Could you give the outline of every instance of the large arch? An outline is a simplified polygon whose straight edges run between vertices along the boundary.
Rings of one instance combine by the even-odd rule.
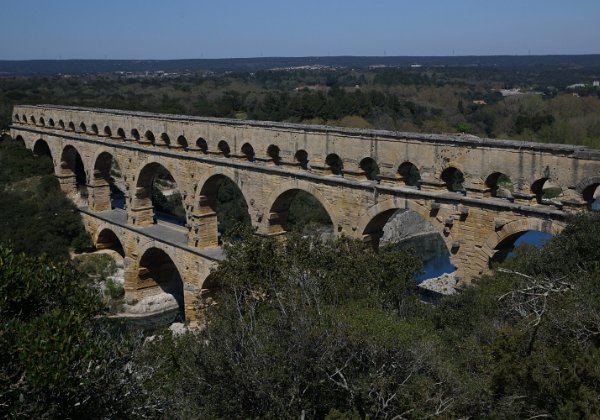
[[[137,277],[137,283],[135,287],[139,295],[145,297],[155,296],[164,293],[172,297],[177,307],[181,321],[185,321],[184,287],[181,273],[175,263],[173,257],[168,254],[165,250],[154,247],[150,247],[141,253]]]
[[[225,229],[221,226],[223,221],[218,219],[219,202],[218,193],[224,181],[235,187],[233,194],[239,194],[243,202],[239,203],[244,208],[240,211],[248,213],[248,220],[251,220],[248,210],[248,200],[241,188],[231,177],[222,173],[214,173],[202,180],[199,195],[197,200],[198,206],[198,222],[193,231],[193,240],[190,236],[191,245],[202,248],[209,248],[219,246],[219,231]],[[239,216],[244,217],[244,213]]]
[[[49,158],[52,163],[53,168],[54,166],[54,161],[51,150],[48,143],[44,139],[39,139],[35,141],[32,149],[34,156],[39,157],[45,157]],[[20,137],[22,136],[18,136],[17,139]]]
[[[154,224],[157,216],[156,210],[152,198],[154,183],[157,176],[161,173],[166,173],[171,177],[175,184],[175,189],[181,191],[183,184],[178,181],[176,176],[176,172],[170,170],[162,164],[156,161],[152,161],[144,165],[138,172],[136,187],[129,211],[130,223],[137,226],[148,226]],[[183,214],[184,222],[188,223],[188,216],[184,205],[183,207],[184,216]]]
[[[317,222],[324,225],[329,225],[333,226],[333,221],[331,216],[325,207],[317,197],[309,192],[301,188],[291,188],[278,195],[272,203],[268,215],[268,221],[267,234],[272,235],[280,235],[285,233],[289,228],[289,212],[293,205],[294,201],[302,197],[304,201],[310,203],[311,207],[317,207],[319,204],[328,217],[326,218],[317,213],[317,217],[322,220],[312,220],[309,222]],[[300,220],[301,224],[297,228],[303,227],[304,221]],[[303,197],[301,196],[308,193],[308,196]]]
[[[72,198],[77,199],[86,203],[88,197],[87,184],[87,175],[81,155],[75,147],[71,145],[66,145],[62,151],[58,176],[62,191]]]
[[[576,187],[577,192],[579,192],[584,200],[585,200],[590,210],[597,210],[597,207],[594,207],[594,205],[598,206],[600,199],[600,176],[593,177],[587,178],[578,183]]]
[[[338,216],[332,203],[329,202],[321,191],[312,183],[301,180],[286,182],[271,192],[266,202],[267,206],[264,213],[265,219],[263,233],[271,235],[279,235],[285,233],[284,225],[287,219],[287,212],[292,201],[298,191],[303,191],[313,196],[323,207],[328,215],[334,228],[334,232],[340,230],[341,226],[338,220]]]
[[[105,211],[110,210],[114,207],[121,207],[123,206],[113,200],[122,200],[124,191],[115,185],[114,174],[115,170],[120,170],[120,166],[117,161],[111,153],[106,151],[102,151],[95,156],[90,189],[90,209],[94,211]]]
[[[125,257],[125,252],[122,243],[115,232],[109,228],[102,228],[99,232],[95,239],[94,246],[95,244],[96,249],[101,250],[110,249],[116,252],[123,258]]]

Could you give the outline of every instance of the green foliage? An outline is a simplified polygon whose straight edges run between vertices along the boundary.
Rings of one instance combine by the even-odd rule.
[[[114,258],[107,254],[84,254],[78,256],[71,261],[77,271],[99,281],[104,281],[107,277],[112,275],[116,272],[117,268]]]

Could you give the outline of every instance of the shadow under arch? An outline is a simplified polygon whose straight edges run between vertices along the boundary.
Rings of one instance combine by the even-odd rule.
[[[78,198],[73,196],[74,194],[78,194],[81,200],[87,202],[88,195],[87,186],[87,177],[83,161],[80,154],[76,148],[71,145],[66,145],[61,154],[61,158],[58,176],[61,188],[65,193],[73,198]]]
[[[97,250],[104,250],[108,249],[112,250],[116,252],[123,258],[125,257],[125,253],[124,248],[121,242],[118,237],[114,232],[114,231],[108,228],[103,228],[98,234],[95,242],[95,246]]]
[[[135,193],[133,194],[130,212],[132,214],[130,222],[137,226],[148,226],[153,224],[159,219],[178,224],[184,224],[188,221],[187,213],[182,202],[177,201],[182,199],[180,187],[183,185],[173,176],[173,172],[158,162],[151,162],[144,165],[138,172]],[[164,190],[169,189],[173,191],[173,200],[167,199],[157,186],[157,182],[160,183]]]
[[[154,247],[149,247],[142,255],[140,259],[137,280],[138,280],[137,289],[141,296],[146,297],[156,296],[164,293],[171,296],[173,309],[177,309],[179,320],[184,322],[185,318],[184,289],[182,277],[176,265],[173,260],[164,250]]]
[[[51,150],[48,144],[45,140],[41,139],[39,139],[35,141],[33,148],[33,154],[36,156],[46,156],[52,159],[52,155]],[[22,136],[17,136],[17,140],[21,137],[22,140]]]
[[[90,206],[93,211],[106,211],[115,208],[124,208],[124,185],[121,179],[121,170],[120,166],[112,153],[106,151],[102,151],[95,157],[91,183]],[[117,180],[121,180],[121,186],[117,185]]]
[[[308,228],[314,228],[328,226],[333,226],[332,218],[328,211],[317,196],[301,188],[292,188],[286,190],[278,195],[272,203],[270,207],[268,219],[268,235],[280,235],[292,230],[298,230],[302,231]]]
[[[194,229],[194,246],[202,248],[217,247],[220,243],[220,234],[225,233],[238,224],[251,225],[247,200],[241,188],[227,175],[220,173],[211,175],[202,182],[198,199],[199,215],[199,223]]]

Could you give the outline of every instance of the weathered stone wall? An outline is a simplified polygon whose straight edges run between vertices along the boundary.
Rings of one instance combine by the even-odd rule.
[[[17,106],[11,132],[14,138],[20,137],[32,151],[43,141],[49,146],[57,174],[65,191],[75,196],[74,150],[80,155],[86,174],[89,197],[86,202],[91,212],[106,212],[109,192],[104,168],[108,157],[116,160],[122,173],[127,205],[127,227],[116,232],[132,262],[128,294],[142,293],[143,288],[135,283],[142,249],[131,229],[151,226],[153,211],[149,195],[149,186],[156,166],[161,165],[171,173],[181,193],[186,212],[187,246],[190,250],[215,249],[218,245],[215,199],[217,181],[225,176],[237,185],[245,198],[252,223],[262,235],[280,235],[287,211],[285,198],[294,190],[306,190],[320,201],[331,217],[335,233],[378,243],[387,220],[399,209],[413,210],[440,232],[448,247],[462,283],[487,270],[490,258],[502,250],[497,247],[523,231],[532,229],[555,233],[561,229],[566,212],[585,211],[588,205],[581,194],[600,183],[600,153],[580,147],[470,138],[342,129],[251,121],[240,121],[47,106]],[[158,242],[157,247],[171,254],[187,284],[199,288],[208,273],[208,263]],[[516,190],[512,199],[490,197],[487,176],[500,171],[513,179]],[[563,195],[549,204],[537,204],[531,187],[535,181],[547,179],[563,188]],[[456,167],[464,173],[466,193],[449,192],[439,176],[447,167]],[[399,165],[407,160],[415,164],[422,177],[421,189],[406,186],[398,172]],[[359,164],[364,157],[371,157],[380,168],[380,180],[369,180]],[[325,158],[332,153],[339,155],[344,167],[341,175],[332,175]],[[299,150],[307,151],[308,166],[296,159]],[[93,233],[98,229],[91,215],[86,215],[87,226]],[[252,159],[241,150],[248,142],[256,153]],[[279,155],[266,153],[271,144],[279,147]],[[133,139],[132,129],[138,131],[140,140]],[[229,143],[229,154],[225,149],[221,141]]]

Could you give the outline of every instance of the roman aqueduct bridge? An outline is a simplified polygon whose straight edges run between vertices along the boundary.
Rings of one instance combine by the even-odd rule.
[[[188,318],[193,318],[194,298],[200,295],[211,266],[222,257],[217,231],[216,194],[219,182],[226,177],[236,184],[246,201],[250,218],[259,235],[281,236],[291,201],[298,191],[306,191],[320,201],[333,222],[335,233],[378,244],[385,223],[397,209],[411,209],[437,228],[444,239],[461,282],[466,282],[489,269],[490,261],[503,254],[523,231],[536,230],[555,234],[561,230],[567,213],[590,210],[600,179],[600,152],[577,146],[485,139],[472,136],[429,135],[306,125],[155,114],[114,110],[39,105],[14,107],[11,136],[22,141],[36,154],[50,154],[63,191],[76,198],[76,164],[82,163],[89,197],[79,205],[85,224],[97,247],[119,247],[125,256],[126,296],[131,300],[175,287],[165,271],[175,267],[183,281],[182,305]],[[161,167],[170,172],[181,194],[187,217],[185,227],[153,222],[154,211],[150,194],[154,177]],[[127,210],[111,209],[110,169],[115,160],[121,171]],[[563,192],[552,200],[543,197],[548,188]],[[507,179],[512,185],[507,192]]]

